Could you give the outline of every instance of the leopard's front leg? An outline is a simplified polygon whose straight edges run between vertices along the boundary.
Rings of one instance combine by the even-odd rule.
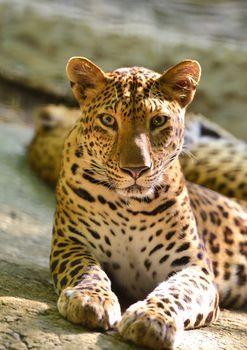
[[[59,222],[59,213],[57,211],[53,235],[52,248],[50,262],[52,274],[53,282],[59,295],[57,306],[59,311],[65,318],[74,323],[83,325],[92,328],[108,329],[114,326],[121,316],[120,306],[117,297],[111,290],[111,284],[110,280],[106,274],[101,268],[99,263],[90,251],[86,244],[79,240],[80,235],[76,228],[70,224],[60,227]]]
[[[139,345],[143,345],[152,349],[173,349],[179,342],[181,333],[184,329],[195,328],[208,324],[217,318],[218,312],[218,294],[211,274],[207,268],[198,266],[190,266],[169,278],[168,280],[160,284],[145,300],[137,302],[127,309],[118,325],[118,331],[125,339],[130,340]]]

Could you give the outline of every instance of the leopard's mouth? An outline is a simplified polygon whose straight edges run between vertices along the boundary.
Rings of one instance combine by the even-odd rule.
[[[145,197],[153,192],[151,188],[149,187],[145,187],[135,184],[132,185],[125,188],[117,189],[116,189],[119,194],[126,197],[133,198],[141,198]]]
[[[134,184],[126,188],[126,190],[131,192],[136,191],[141,191],[145,188],[144,187],[137,184]]]

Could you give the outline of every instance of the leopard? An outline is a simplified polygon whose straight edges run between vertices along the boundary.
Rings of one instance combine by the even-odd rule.
[[[208,119],[201,115],[190,114],[186,124],[185,137],[185,151],[180,157],[180,161],[185,178],[191,182],[201,185],[223,194],[228,197],[242,200],[246,202],[247,198],[247,144]]]
[[[246,166],[247,156],[247,144],[243,141],[234,136],[216,123],[201,114],[188,112],[185,119],[185,138],[183,147],[183,151],[179,156],[180,162],[184,176],[189,181],[209,188],[235,200],[242,200],[242,205],[246,205],[247,195],[247,170]],[[27,148],[27,160],[32,169],[37,175],[54,188],[58,179],[62,157],[62,153],[64,141],[67,135],[77,119],[80,115],[78,108],[72,108],[62,105],[48,105],[37,109],[35,112],[35,133],[30,143]]]
[[[152,349],[175,349],[187,330],[209,325],[217,319],[220,306],[226,307],[245,308],[247,304],[247,210],[237,202],[217,192],[185,180],[181,167],[179,157],[183,149],[184,139],[184,118],[187,107],[192,101],[201,76],[201,65],[195,60],[187,59],[161,73],[142,67],[130,67],[117,69],[106,73],[88,58],[75,56],[68,61],[66,71],[73,93],[80,106],[80,115],[66,137],[63,149],[62,163],[56,189],[57,202],[53,228],[50,261],[50,266],[53,283],[58,296],[57,306],[60,314],[70,322],[92,329],[108,330],[114,329],[123,340]],[[118,290],[132,301],[125,310],[121,309]]]
[[[63,105],[53,105],[51,104],[37,108],[34,114],[34,120],[35,134],[27,148],[27,160],[32,170],[38,174],[45,182],[54,187],[57,181],[60,169],[64,140],[70,129],[77,119],[79,115],[78,109],[74,108],[68,108]]]

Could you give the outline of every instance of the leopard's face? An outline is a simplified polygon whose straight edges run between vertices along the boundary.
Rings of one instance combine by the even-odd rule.
[[[170,181],[166,178],[167,169],[173,165],[181,151],[183,145],[184,113],[187,102],[187,97],[184,90],[179,99],[173,97],[178,93],[169,91],[168,85],[164,88],[162,80],[164,76],[147,69],[137,67],[122,69],[101,76],[98,66],[96,73],[99,87],[95,90],[95,82],[90,80],[89,88],[85,90],[85,81],[73,85],[73,91],[80,103],[82,116],[77,124],[78,132],[76,142],[84,148],[87,152],[81,160],[81,166],[92,172],[95,179],[104,183],[111,189],[126,197],[143,197],[153,194],[155,190]],[[89,65],[89,76],[94,66]],[[180,78],[180,84],[189,84]],[[74,71],[79,69],[77,61],[77,68],[73,67]]]

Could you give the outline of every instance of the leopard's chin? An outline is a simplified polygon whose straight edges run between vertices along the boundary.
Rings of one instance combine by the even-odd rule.
[[[132,198],[143,199],[153,194],[153,189],[149,187],[145,187],[135,184],[128,187],[119,189],[116,189],[117,193],[124,197]]]

